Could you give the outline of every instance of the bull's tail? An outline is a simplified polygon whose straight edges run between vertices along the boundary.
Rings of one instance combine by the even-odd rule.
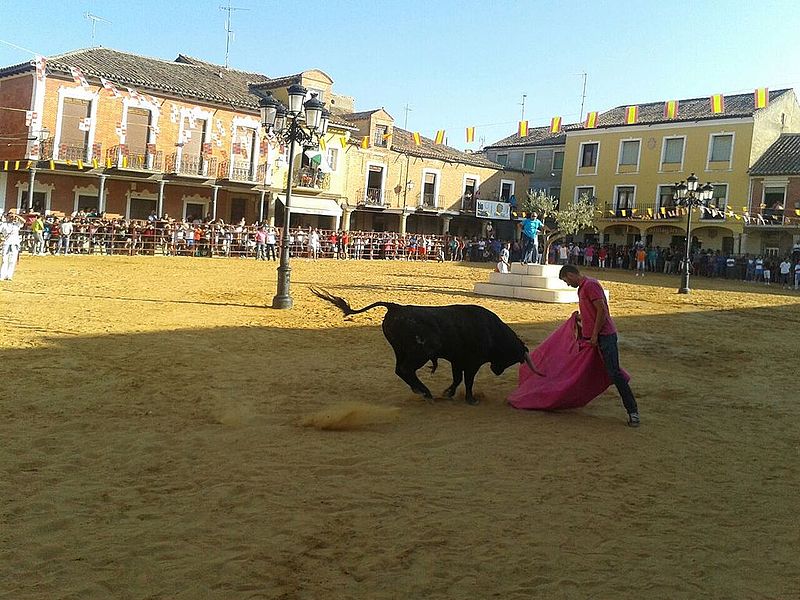
[[[396,308],[400,305],[390,302],[375,302],[361,309],[353,309],[345,299],[341,297],[335,296],[325,290],[309,287],[310,291],[316,296],[333,304],[343,312],[345,316],[361,313],[365,312],[375,307],[382,306],[388,309]]]

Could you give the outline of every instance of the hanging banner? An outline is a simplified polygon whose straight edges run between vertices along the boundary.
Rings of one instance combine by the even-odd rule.
[[[518,133],[519,137],[526,137],[528,134],[528,121],[519,121],[518,126]]]
[[[561,132],[561,126],[562,118],[559,116],[551,118],[550,133],[555,134]]]
[[[475,134],[475,127],[467,127],[466,130],[466,143],[470,143],[474,142]]]
[[[511,216],[511,207],[510,203],[504,202],[498,202],[478,199],[476,202],[476,217],[480,218],[506,220],[510,220]]]
[[[421,137],[419,133],[418,132],[414,132],[413,135],[414,144],[418,146],[421,145]]]
[[[668,119],[673,119],[677,118],[679,109],[679,102],[676,100],[672,100],[665,102],[664,111],[664,117]]]
[[[42,81],[44,80],[46,71],[46,61],[45,57],[37,55],[35,61],[36,74],[37,80]]]
[[[83,74],[80,69],[74,67],[70,67],[70,71],[73,78],[74,82],[80,85],[81,87],[88,88],[89,86],[88,82]]]
[[[597,128],[598,112],[596,111],[588,112],[585,123],[585,128]]]
[[[437,144],[444,144],[445,140],[445,130],[437,130],[434,143]]]
[[[754,95],[754,101],[755,109],[767,108],[769,100],[768,88],[756,88]]]
[[[627,106],[625,114],[625,123],[630,125],[637,123],[639,111],[638,106]]]
[[[719,114],[724,113],[724,96],[721,94],[715,94],[710,97],[711,110],[712,114]]]

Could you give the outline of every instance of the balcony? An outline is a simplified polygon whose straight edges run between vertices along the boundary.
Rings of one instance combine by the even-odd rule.
[[[190,155],[184,154],[179,158],[177,152],[170,155],[167,159],[166,172],[182,175],[208,177],[213,176],[216,172],[217,161],[215,157],[205,158],[201,155]]]
[[[311,167],[304,167],[295,171],[293,179],[293,187],[301,188],[318,192],[330,189],[330,174],[321,172],[319,169]]]
[[[147,171],[161,171],[163,166],[163,152],[159,151],[154,153],[134,154],[129,153],[124,147],[118,145],[110,148],[106,153],[106,162],[110,161],[113,167],[124,169]]]
[[[761,229],[780,228],[792,228],[796,229],[800,228],[797,217],[793,215],[784,214],[783,210],[773,209],[764,209],[759,213],[749,213],[749,217],[745,217],[745,226]]]
[[[231,181],[248,182],[252,183],[263,180],[258,178],[258,170],[252,162],[247,160],[236,160],[232,161],[225,161],[220,164],[217,176],[220,179],[227,179]]]
[[[56,153],[53,138],[49,138],[41,143],[39,156],[40,160],[52,160],[67,161],[71,162],[80,160],[85,162],[88,148],[84,145],[76,145],[63,143],[59,144]]]
[[[435,209],[443,205],[443,196],[430,193],[420,193],[418,196],[418,208],[423,209]]]
[[[363,206],[377,208],[385,208],[388,204],[385,200],[386,194],[386,190],[378,188],[368,188],[365,190],[360,188],[357,193],[359,206]]]
[[[472,194],[464,194],[461,198],[461,211],[474,214],[477,206],[477,201],[479,198]]]

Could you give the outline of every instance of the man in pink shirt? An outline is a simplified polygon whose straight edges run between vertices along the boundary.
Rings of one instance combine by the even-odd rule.
[[[578,289],[579,306],[582,335],[601,351],[608,374],[620,394],[624,406],[628,413],[628,426],[639,427],[640,421],[637,404],[628,382],[620,368],[616,325],[610,315],[606,297],[603,288],[597,280],[580,274],[578,268],[573,265],[565,265],[560,269],[559,277],[570,286]]]

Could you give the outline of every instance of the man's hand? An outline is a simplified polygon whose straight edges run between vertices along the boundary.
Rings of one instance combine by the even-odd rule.
[[[590,344],[593,346],[597,346],[598,344],[598,337],[597,335],[593,335],[589,340]]]

